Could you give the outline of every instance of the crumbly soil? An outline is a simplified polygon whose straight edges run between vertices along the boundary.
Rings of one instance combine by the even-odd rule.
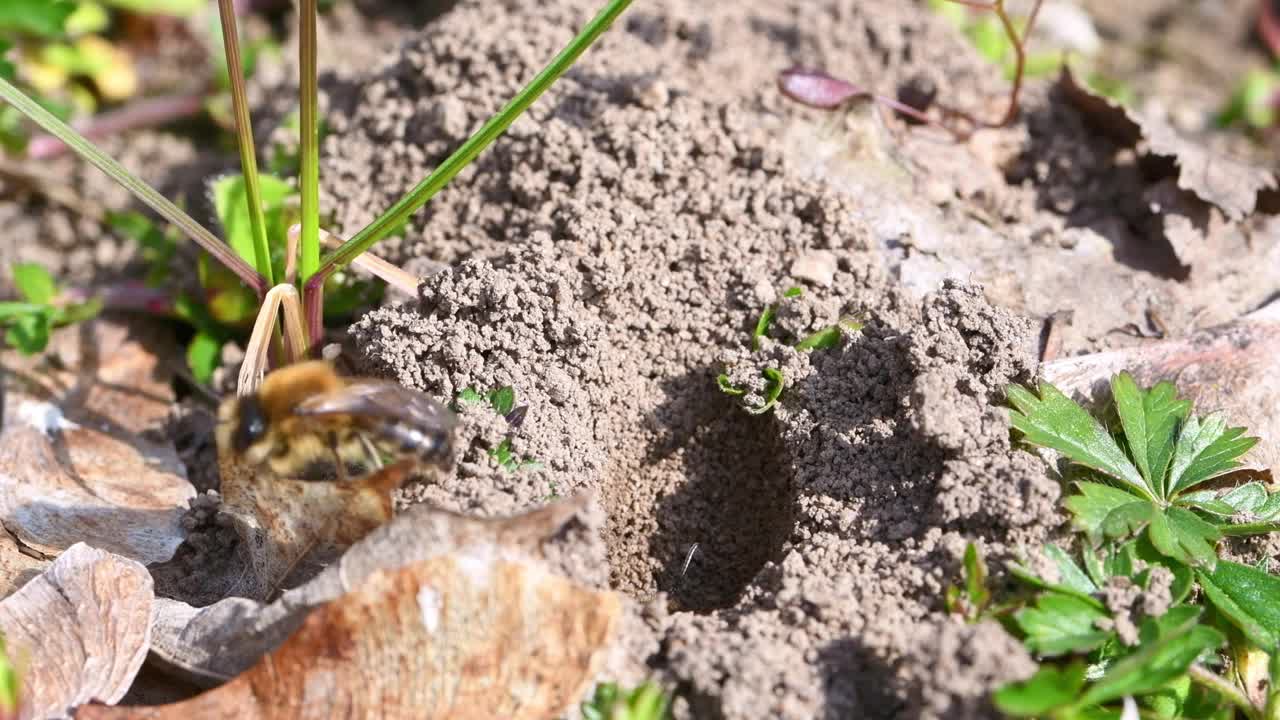
[[[891,96],[901,83],[932,84],[947,103],[989,118],[1003,114],[1006,85],[954,29],[920,4],[862,0],[709,2],[657,0],[637,4],[553,89],[378,253],[423,275],[418,298],[372,310],[349,329],[356,367],[444,398],[511,385],[528,413],[514,424],[481,404],[461,404],[456,471],[407,488],[402,499],[483,515],[504,515],[580,491],[598,492],[605,509],[610,585],[647,605],[645,621],[627,624],[634,659],[679,694],[678,715],[690,718],[988,717],[990,689],[1032,672],[1032,658],[996,624],[965,625],[941,608],[967,541],[978,541],[992,566],[1058,536],[1060,485],[1038,458],[1012,447],[1001,400],[1006,383],[1031,381],[1041,359],[1180,336],[1253,310],[1277,292],[1280,226],[1265,212],[1234,220],[1207,206],[1188,210],[1168,171],[1095,130],[1050,81],[1030,83],[1019,122],[960,142],[864,108],[829,115],[801,108],[777,93],[777,72],[794,64],[817,66]],[[595,11],[595,0],[462,1],[446,9],[375,65],[334,69],[324,82],[330,131],[323,145],[323,195],[339,233],[352,234],[429,172],[542,66]],[[843,318],[865,323],[831,348],[799,352],[790,344]],[[781,371],[785,390],[771,412],[751,414],[766,392],[765,369]],[[757,319],[771,305],[778,309],[768,336],[752,346]],[[208,420],[194,411],[174,415],[186,436]],[[721,392],[720,373],[744,395]],[[502,446],[513,460],[504,468],[493,455]]]

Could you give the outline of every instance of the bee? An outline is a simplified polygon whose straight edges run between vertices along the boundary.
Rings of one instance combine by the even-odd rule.
[[[220,451],[236,455],[249,468],[279,477],[315,481],[332,480],[344,483],[351,477],[375,470],[392,460],[411,459],[423,465],[445,465],[451,457],[454,416],[445,406],[426,395],[386,380],[341,378],[327,361],[309,361],[287,366],[268,374],[255,394],[227,399],[219,408],[217,438]]]

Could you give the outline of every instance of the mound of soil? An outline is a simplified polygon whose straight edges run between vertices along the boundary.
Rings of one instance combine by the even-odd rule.
[[[566,492],[597,490],[607,510],[611,585],[667,609],[635,632],[657,632],[660,651],[637,659],[685,691],[690,718],[957,716],[982,712],[990,688],[1031,671],[1030,658],[996,627],[960,625],[943,614],[940,601],[967,539],[980,539],[990,558],[1007,557],[1015,545],[1041,543],[1056,524],[1057,485],[1034,458],[1011,450],[1004,412],[994,406],[1005,383],[1029,379],[1036,363],[1034,324],[991,305],[976,286],[950,281],[923,299],[901,287],[878,245],[887,225],[904,216],[891,206],[867,203],[812,173],[812,155],[797,155],[777,130],[770,65],[756,60],[728,71],[763,44],[782,66],[791,53],[836,56],[845,47],[828,47],[832,13],[882,43],[884,60],[895,72],[964,47],[923,13],[836,3],[753,10],[751,17],[670,2],[660,9],[639,8],[433,204],[402,241],[381,250],[401,263],[421,256],[456,264],[424,280],[418,302],[371,311],[351,328],[365,370],[444,397],[511,384],[529,410],[516,428],[482,406],[464,407],[457,474],[410,490],[408,499],[481,514],[505,514]],[[348,233],[429,170],[587,18],[591,2],[559,2],[536,8],[514,3],[460,3],[344,99],[327,146],[327,194]],[[718,388],[715,377],[731,365],[736,376],[770,363],[783,369],[787,388],[773,413],[755,416]],[[801,337],[852,314],[867,317],[866,328],[831,349],[802,352],[770,338],[752,352],[752,329],[766,306],[780,302],[773,337]],[[541,465],[512,471],[491,456],[504,439],[515,456]],[[892,176],[896,168],[871,146],[857,160],[870,171]],[[484,26],[485,40],[461,31]],[[929,49],[909,62],[907,47]]]

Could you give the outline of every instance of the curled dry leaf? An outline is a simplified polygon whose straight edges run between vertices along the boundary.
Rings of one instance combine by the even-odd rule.
[[[1093,395],[1095,390],[1103,390],[1112,375],[1126,369],[1143,385],[1151,385],[1161,380],[1170,380],[1176,383],[1181,394],[1194,400],[1198,413],[1224,411],[1230,424],[1244,426],[1263,440],[1244,460],[1246,469],[1280,469],[1280,365],[1275,360],[1280,354],[1280,299],[1230,324],[1203,330],[1183,339],[1157,341],[1131,348],[1062,359],[1043,365],[1042,371],[1046,379],[1068,394]]]
[[[8,654],[20,667],[20,719],[66,718],[70,708],[94,700],[114,703],[125,695],[144,660],[149,646],[153,596],[151,576],[140,563],[79,543],[64,551],[48,570],[0,603],[0,631],[4,634]]]
[[[163,342],[140,326],[127,326],[99,320],[55,332],[45,362],[6,355],[6,399],[0,441],[0,522],[21,543],[50,557],[80,541],[147,563],[168,559],[182,540],[180,519],[194,490],[171,442],[153,440],[142,433],[165,422],[173,398],[170,379],[151,347],[163,348]]]
[[[184,702],[156,707],[111,708],[87,705],[74,716],[83,720],[118,718],[235,718],[249,720],[257,718],[408,717],[458,720],[474,718],[555,718],[580,697],[599,668],[622,606],[616,594],[586,589],[534,565],[510,562],[472,552],[429,558],[395,570],[376,570],[352,591],[309,614],[298,631],[248,671],[220,687]]]
[[[171,674],[209,688],[245,671],[297,630],[309,612],[361,585],[363,580],[379,570],[394,570],[413,562],[449,555],[485,558],[560,568],[559,573],[577,581],[593,581],[558,560],[557,553],[571,550],[575,556],[591,556],[595,550],[604,551],[599,533],[604,513],[584,494],[511,518],[472,518],[424,506],[414,506],[352,547],[340,559],[306,584],[288,591],[270,605],[244,598],[228,598],[199,610],[177,600],[157,600],[151,657]]]
[[[1170,159],[1178,166],[1177,186],[1216,206],[1231,220],[1239,220],[1252,213],[1258,204],[1260,194],[1273,193],[1278,187],[1276,175],[1270,170],[1254,166],[1240,160],[1220,155],[1193,141],[1182,137],[1164,120],[1141,115],[1098,95],[1078,84],[1065,66],[1058,84],[1065,97],[1082,113],[1087,122],[1122,145],[1134,145],[1145,140],[1146,153]]]

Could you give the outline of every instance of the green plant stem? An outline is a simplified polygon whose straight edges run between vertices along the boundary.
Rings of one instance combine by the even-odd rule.
[[[1231,683],[1199,664],[1192,664],[1188,669],[1188,675],[1192,681],[1223,696],[1240,710],[1250,720],[1262,720],[1262,713],[1235,684]]]
[[[268,286],[274,285],[274,280],[269,247],[267,242],[252,127],[246,94],[234,5],[232,0],[219,0],[219,10],[236,127],[241,166],[245,184],[247,206],[257,269],[265,278]]]
[[[631,0],[611,0],[547,66],[498,113],[494,116],[427,177],[390,208],[321,261],[321,268],[304,284],[304,302],[308,324],[313,338],[317,337],[322,324],[322,307],[319,296],[319,290],[328,276],[339,267],[346,265],[392,231],[399,227],[500,135],[597,39],[630,4]]]
[[[319,162],[317,106],[318,97],[316,59],[317,51],[317,0],[301,0],[299,9],[300,37],[300,169],[299,185],[301,194],[301,232],[299,273],[303,283],[319,270],[320,249],[319,232]]]
[[[49,133],[60,140],[88,162],[118,182],[165,219],[180,229],[214,258],[236,274],[243,282],[260,296],[265,292],[268,286],[266,279],[252,268],[229,247],[191,217],[138,177],[107,155],[78,133],[46,110],[4,79],[0,77],[0,96]]]
[[[1217,526],[1223,536],[1236,537],[1266,534],[1274,532],[1280,532],[1280,523],[1274,522],[1258,522],[1256,523],[1248,523],[1221,525]]]

